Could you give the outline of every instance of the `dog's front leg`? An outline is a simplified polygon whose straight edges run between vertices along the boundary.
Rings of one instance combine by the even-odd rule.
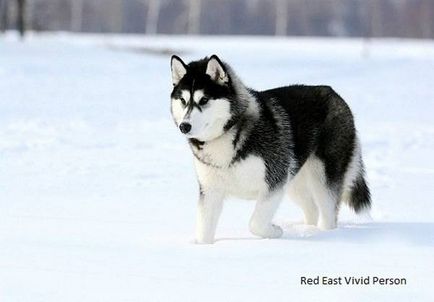
[[[272,224],[272,220],[274,215],[277,210],[282,198],[283,192],[282,190],[278,190],[280,191],[265,194],[258,199],[257,203],[249,224],[250,230],[252,234],[265,238],[277,238],[282,236],[283,232],[279,226]]]
[[[224,194],[219,191],[205,191],[201,192],[198,204],[197,220],[196,233],[196,243],[205,244],[210,244],[214,243],[214,239],[217,225],[222,209],[223,205]]]

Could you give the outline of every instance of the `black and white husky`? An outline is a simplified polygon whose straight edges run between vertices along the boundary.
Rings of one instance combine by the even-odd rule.
[[[198,205],[196,243],[213,243],[217,225],[224,199],[229,196],[258,200],[249,225],[250,231],[255,235],[266,238],[276,238],[282,236],[282,229],[271,222],[285,192],[289,192],[291,198],[303,208],[305,224],[316,225],[321,229],[334,229],[337,225],[337,215],[340,203],[344,201],[357,212],[370,208],[370,193],[364,178],[364,172],[359,141],[357,137],[352,114],[347,104],[330,86],[289,86],[259,92],[245,87],[227,63],[214,56],[186,64],[177,56],[172,56],[171,65],[173,88],[171,95],[171,110],[175,123],[188,140],[193,153],[200,193]]]

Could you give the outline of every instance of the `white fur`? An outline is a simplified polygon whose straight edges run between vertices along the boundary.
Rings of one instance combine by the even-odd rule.
[[[199,103],[200,99],[204,96],[204,92],[200,90],[195,91],[192,98],[189,91],[183,89],[182,94],[182,98],[186,101],[186,106],[182,105],[181,99],[172,99],[172,113],[175,121],[178,126],[183,122],[190,123],[192,127],[190,131],[186,136],[189,138],[194,138],[203,141],[207,141],[212,140],[222,135],[224,131],[224,127],[231,116],[230,109],[230,103],[225,99],[212,99],[205,106],[201,106],[201,110],[195,108],[190,112],[188,112],[188,103],[192,101]]]
[[[254,212],[250,220],[249,227],[251,232],[256,235],[265,238],[277,238],[282,236],[283,232],[281,228],[271,223],[275,213],[276,212],[281,201],[282,200],[283,190],[279,190],[279,191],[267,194],[260,197],[257,202],[255,208]]]
[[[201,88],[201,90],[198,90],[194,91],[193,96],[193,100],[197,105],[204,96],[204,92]]]
[[[190,91],[186,90],[182,90],[181,93],[182,97],[186,102],[187,105],[190,101],[191,96]]]
[[[196,243],[205,244],[210,244],[214,242],[216,227],[222,210],[224,194],[221,190],[211,189],[199,200],[198,207],[197,216],[196,239]]]
[[[223,201],[226,197],[231,196],[246,199],[256,199],[257,203],[249,224],[250,231],[255,235],[266,238],[276,238],[282,236],[282,228],[272,224],[273,217],[281,201],[284,189],[269,192],[265,179],[265,163],[261,158],[253,155],[233,165],[228,166],[234,152],[232,146],[227,146],[231,138],[231,133],[229,132],[204,149],[203,153],[208,155],[201,159],[207,159],[214,163],[220,163],[220,167],[212,167],[196,159],[195,163],[197,174],[205,196],[204,201],[199,202],[197,233],[197,241],[203,243],[213,243],[215,232]],[[306,224],[313,224],[324,230],[336,228],[337,216],[336,210],[338,199],[327,186],[323,162],[311,155],[293,180],[288,181],[288,190],[290,194],[290,198],[295,200],[304,210]]]
[[[195,161],[196,170],[200,183],[206,190],[209,188],[216,189],[220,191],[223,191],[225,196],[231,196],[246,199],[257,199],[267,191],[267,185],[265,181],[265,165],[262,159],[252,155],[247,158],[231,166],[210,167],[197,159]],[[227,154],[226,150],[222,150],[221,154],[215,157],[223,163],[224,162],[228,163],[231,159],[224,159],[225,154]]]
[[[289,193],[290,199],[299,205],[302,209],[304,213],[304,220],[305,224],[310,225],[316,225],[318,221],[318,209],[313,199],[309,184],[310,171],[308,165],[305,164],[299,171],[289,184]]]
[[[348,204],[350,200],[351,192],[354,182],[360,174],[362,169],[361,162],[361,146],[358,138],[356,138],[356,144],[354,152],[351,160],[344,177],[343,190],[342,197],[342,201],[347,203]]]
[[[227,74],[224,70],[224,69],[217,59],[213,57],[211,57],[211,58],[208,62],[206,72],[211,78],[212,80],[217,82],[221,84],[223,84],[227,83],[229,79]]]
[[[204,147],[202,151],[195,153],[201,160],[196,158],[195,165],[198,178],[201,185],[204,197],[199,202],[198,208],[197,237],[197,242],[204,243],[212,243],[214,240],[214,236],[218,218],[221,210],[223,199],[230,196],[246,199],[258,199],[257,204],[250,223],[250,229],[253,234],[263,237],[272,238],[281,237],[282,231],[280,228],[271,224],[272,219],[281,199],[281,192],[277,192],[273,194],[268,194],[268,187],[265,180],[265,163],[260,157],[251,155],[245,159],[230,166],[235,151],[232,146],[233,132],[229,132],[214,140],[208,143]],[[213,167],[202,162],[207,161],[220,165],[217,167]]]
[[[184,105],[182,105],[181,99],[172,99],[172,105],[171,103],[172,109],[172,114],[174,119],[177,126],[179,126],[183,120],[187,112],[187,107],[184,107]],[[187,102],[190,100],[190,92],[187,90],[182,90],[181,93],[183,99]]]
[[[193,138],[203,141],[209,141],[214,139],[220,136],[224,133],[224,127],[231,116],[230,109],[230,103],[225,99],[214,99],[209,101],[207,105],[202,107],[202,112],[197,109],[193,109],[189,117],[184,120],[188,121],[192,126],[190,133],[186,136]]]
[[[171,107],[172,115],[177,126],[180,124],[185,114],[185,110],[179,99],[173,99],[171,105]]]
[[[182,78],[184,77],[187,72],[187,71],[183,62],[178,59],[174,57],[171,62],[172,80],[173,85],[177,85]]]
[[[230,164],[234,154],[234,149],[232,145],[233,135],[234,135],[233,131],[230,131],[211,141],[208,141],[201,151],[195,151],[195,155],[201,159],[205,162],[211,163],[215,166],[219,167],[228,167]]]
[[[292,181],[290,182],[289,187],[290,198],[294,200],[304,211],[305,219],[305,224],[315,224],[322,229],[331,229],[336,227],[337,217],[336,218],[337,212],[338,196],[336,196],[330,191],[326,182],[326,178],[324,166],[322,162],[314,156],[310,156]]]

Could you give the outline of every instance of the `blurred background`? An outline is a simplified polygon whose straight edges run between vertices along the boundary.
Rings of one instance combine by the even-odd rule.
[[[434,301],[432,284],[434,245],[434,39],[434,0],[0,0],[0,53],[0,302],[70,302],[214,301],[287,302],[300,295],[307,301],[357,301]],[[217,232],[218,243],[211,247],[199,247],[192,244],[198,188],[190,150],[170,115],[170,93],[173,88],[170,73],[170,55],[179,54],[187,62],[215,54],[231,65],[246,85],[259,90],[292,84],[330,85],[347,101],[354,113],[373,199],[372,220],[357,216],[344,206],[340,210],[339,229],[323,233],[300,224],[303,214],[293,203],[283,202],[274,221],[285,229],[283,240],[259,240],[249,233],[248,226],[254,203],[233,201],[226,203]],[[299,279],[308,274],[317,275],[407,277],[408,286],[299,287]]]
[[[294,36],[382,37],[396,37],[434,39],[434,1],[430,0],[0,0],[0,29],[4,31],[10,29],[19,29],[23,34],[25,29],[36,31],[61,31],[107,33],[185,34],[212,35],[269,35]]]

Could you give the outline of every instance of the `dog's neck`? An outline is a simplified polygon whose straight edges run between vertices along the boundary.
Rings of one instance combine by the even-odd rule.
[[[232,128],[218,137],[208,141],[200,141],[196,139],[189,139],[189,143],[191,147],[193,154],[198,161],[208,166],[216,168],[221,168],[226,167],[230,164],[230,160],[233,156],[233,149],[231,145],[234,134]]]

